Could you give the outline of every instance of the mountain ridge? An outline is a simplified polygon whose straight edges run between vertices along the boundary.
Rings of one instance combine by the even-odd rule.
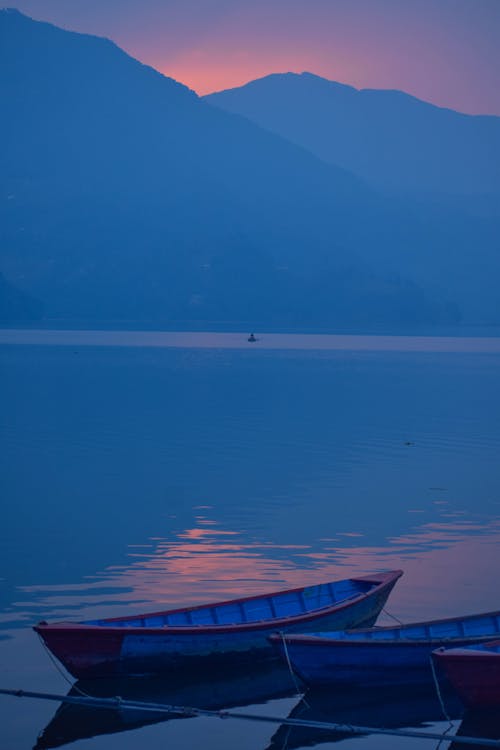
[[[322,85],[327,84],[333,89],[353,94],[358,93],[381,93],[401,95],[404,99],[413,100],[420,104],[428,106],[429,108],[446,111],[469,118],[492,118],[496,120],[500,119],[500,116],[491,114],[481,113],[467,113],[448,106],[440,105],[421,98],[404,90],[395,88],[389,88],[357,87],[353,85],[331,79],[325,77],[307,70],[299,72],[290,71],[274,72],[256,79],[252,79],[240,85],[231,87],[224,89],[218,89],[202,96],[206,99],[221,94],[236,91],[269,80],[283,79],[289,77],[303,80],[314,81]]]
[[[493,115],[471,115],[435,105],[401,91],[386,89],[358,89],[306,72],[300,73],[271,74],[238,87],[207,95],[203,98],[213,105],[238,114],[306,148],[323,160],[343,166],[374,185],[386,189],[460,194],[500,192],[500,118]]]
[[[2,14],[0,28],[6,41],[2,46],[0,90],[7,105],[0,127],[1,149],[0,193],[9,198],[1,202],[2,234],[1,268],[12,282],[44,301],[48,316],[147,317],[289,317],[294,304],[305,313],[301,294],[326,264],[363,266],[367,263],[356,258],[351,239],[351,192],[358,206],[372,199],[362,183],[343,169],[330,167],[304,150],[236,116],[222,113],[206,104],[193,93],[132,59],[112,44],[91,36],[67,32],[19,15]],[[372,278],[369,270],[359,270],[359,276]],[[308,243],[312,248],[307,259],[303,252]],[[330,295],[327,286],[319,296]]]
[[[72,37],[75,42],[84,41],[100,42],[103,47],[111,47],[117,53],[130,61],[133,65],[140,66],[155,76],[166,80],[176,85],[180,91],[182,89],[189,92],[192,97],[200,98],[194,91],[184,84],[166,75],[155,68],[134,58],[121,48],[110,38],[62,28],[50,22],[34,19],[15,8],[0,8],[0,34],[2,30],[2,18],[4,22],[3,27],[7,31],[5,22],[9,23],[9,33],[13,32],[13,24],[23,28],[23,32],[29,34],[33,27],[33,23],[44,27],[45,31],[60,39]],[[9,51],[8,40],[6,34],[2,40],[4,53]]]
[[[0,31],[8,44],[0,46],[0,95],[6,104],[0,124],[0,269],[14,286],[43,301],[47,317],[128,320],[244,320],[276,325],[382,325],[456,321],[461,316],[470,321],[495,319],[495,299],[489,289],[478,295],[470,280],[483,284],[482,264],[466,253],[454,260],[455,243],[463,247],[477,227],[449,221],[442,226],[442,212],[408,202],[392,203],[349,170],[327,163],[307,150],[237,114],[223,112],[178,83],[142,65],[115,46],[90,35],[80,35],[28,19],[0,14]],[[493,285],[489,232],[476,250]]]

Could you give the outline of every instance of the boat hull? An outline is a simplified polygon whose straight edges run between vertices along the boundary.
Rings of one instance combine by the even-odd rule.
[[[434,661],[444,673],[465,706],[472,708],[500,708],[500,640],[492,644],[487,643],[480,649],[474,647],[459,649],[440,649],[433,652]]]
[[[500,636],[500,612],[483,614],[457,620],[446,620],[414,625],[414,637],[403,637],[405,629],[377,628],[349,633],[286,635],[286,654],[282,638],[271,636],[270,640],[281,654],[289,660],[295,672],[306,685],[319,687],[332,686],[384,688],[405,687],[422,687],[432,685],[434,678],[431,662],[432,651],[441,647],[454,647],[461,648],[476,643],[484,642]],[[465,624],[471,631],[470,635],[416,638],[415,633],[420,630],[451,632],[458,629],[457,623]],[[393,633],[398,633],[399,637],[393,637]],[[444,675],[438,675],[441,681]]]
[[[268,639],[271,634],[278,632],[309,632],[318,628],[341,629],[373,624],[402,572],[396,571],[389,574],[381,574],[378,581],[369,591],[331,606],[297,616],[237,624],[202,626],[125,627],[116,620],[103,621],[106,625],[58,623],[50,625],[43,622],[34,628],[49,649],[73,676],[82,679],[117,676],[150,675],[178,669],[199,669],[200,664],[210,665],[243,663],[279,658]],[[368,579],[353,579],[363,581]]]

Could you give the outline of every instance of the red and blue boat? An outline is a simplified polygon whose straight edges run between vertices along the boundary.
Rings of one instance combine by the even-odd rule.
[[[321,628],[334,630],[370,625],[374,623],[402,571],[397,570],[363,577],[353,578],[268,594],[209,604],[119,618],[102,619],[76,623],[62,622],[51,624],[42,621],[34,629],[51,652],[73,676],[83,679],[98,677],[149,675],[161,673],[176,668],[199,668],[201,663],[210,664],[248,662],[277,656],[267,637],[274,633],[307,632]]]
[[[500,639],[459,648],[441,648],[433,652],[433,658],[436,664],[444,673],[465,706],[469,708],[500,708]]]
[[[433,681],[431,655],[434,650],[443,647],[463,647],[500,638],[500,611],[468,616],[408,624],[395,627],[376,627],[338,632],[320,632],[304,634],[271,635],[270,640],[278,651],[290,662],[294,671],[308,686],[337,686],[387,688],[394,687],[412,687],[428,685]]]

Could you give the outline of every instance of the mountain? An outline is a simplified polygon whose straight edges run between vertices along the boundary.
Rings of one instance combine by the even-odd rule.
[[[499,319],[497,285],[498,259],[491,244],[497,228],[450,208],[446,216],[440,206],[419,206],[413,201],[390,201],[346,169],[324,162],[304,148],[241,117],[212,106],[186,87],[129,57],[109,40],[70,32],[28,18],[15,10],[0,11],[0,95],[3,107],[0,122],[0,269],[17,289],[42,301],[46,317],[108,321],[138,321],[160,326],[174,321],[239,322],[246,328],[275,325],[325,327],[411,325],[426,323],[489,322]]]
[[[432,105],[400,91],[386,90],[357,89],[305,72],[301,74],[290,73],[270,75],[240,87],[208,95],[205,100],[226,111],[242,115],[261,126],[306,148],[326,162],[341,166],[375,185],[392,190],[461,194],[475,194],[500,193],[500,117],[467,115]]]

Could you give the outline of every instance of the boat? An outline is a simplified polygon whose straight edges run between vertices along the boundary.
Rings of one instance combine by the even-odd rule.
[[[406,687],[432,684],[433,678],[431,655],[434,650],[443,647],[461,647],[500,638],[500,611],[408,624],[395,627],[389,626],[304,634],[271,635],[270,640],[274,646],[291,664],[294,671],[308,686],[331,686],[386,687],[397,686]]]
[[[248,338],[247,341],[251,343],[255,342],[259,341],[258,340],[253,333],[251,333]]]
[[[466,707],[471,708],[500,708],[500,640],[495,640],[484,643],[475,644],[459,648],[440,648],[434,651],[432,655],[435,663],[445,675]]]
[[[278,658],[267,638],[275,632],[308,632],[319,627],[340,629],[373,624],[403,571],[397,570],[383,573],[297,588],[284,591],[209,604],[124,617],[77,622],[38,623],[34,628],[52,654],[62,663],[69,673],[80,679],[102,677],[157,674],[176,668],[182,669],[199,668],[200,664],[218,666],[224,662],[254,663],[256,659]]]

